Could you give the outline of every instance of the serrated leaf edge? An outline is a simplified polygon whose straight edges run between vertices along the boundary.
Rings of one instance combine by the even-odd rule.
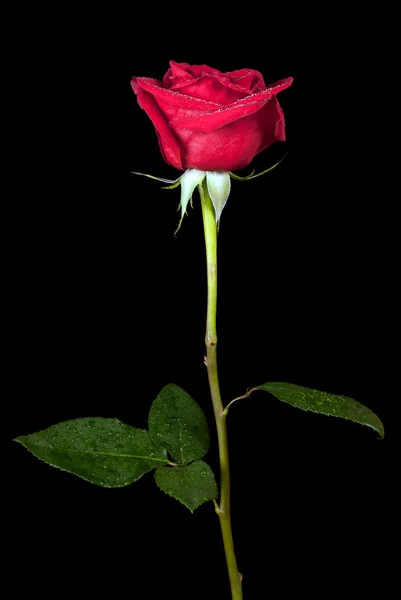
[[[315,390],[311,388],[304,388],[309,390],[349,400],[358,404],[369,411],[378,421],[381,426],[381,430],[369,423],[362,423],[346,416],[322,412],[308,408],[295,405],[284,400],[275,395],[273,391],[264,388],[260,386],[255,386],[248,392],[250,393],[254,391],[263,391],[271,394],[278,400],[293,407],[304,411],[322,415],[329,417],[333,417],[350,421],[363,427],[369,427],[379,434],[381,440],[384,438],[385,434],[384,426],[380,418],[368,407],[354,399],[347,396],[325,392],[321,390]],[[287,391],[287,388],[276,387],[275,389]],[[271,384],[268,383],[260,385],[273,385],[273,381]],[[297,386],[297,384],[289,384],[299,387],[305,387],[303,386]]]
[[[169,388],[176,388],[180,391],[185,393],[200,410],[204,418],[208,437],[207,451],[202,455],[185,462],[184,459],[182,437],[182,421],[178,419],[181,462],[178,466],[187,466],[198,460],[202,460],[209,452],[211,444],[210,429],[206,417],[202,408],[190,394],[184,389],[174,383],[170,382],[163,387],[157,395],[155,399],[152,403],[148,417],[148,428],[149,435],[153,443],[159,447],[163,448],[175,461],[173,454],[153,436],[150,425],[149,420],[151,409],[152,411],[153,402],[155,402],[162,392]]]
[[[195,510],[205,503],[213,500],[203,500],[193,509],[187,504],[179,498],[177,498],[174,494],[167,491],[161,488],[158,483],[156,477],[158,471],[167,468],[172,468],[163,466],[165,467],[160,466],[155,470],[154,476],[155,482],[159,490],[168,496],[180,502],[184,506],[189,509],[192,514],[193,514]],[[177,466],[176,468],[184,469],[195,462],[202,462],[210,468],[210,467],[206,462],[201,459],[196,459],[189,464],[181,465]],[[213,475],[214,477],[214,472],[210,469]],[[217,483],[216,486],[217,488]],[[217,494],[218,496],[218,491]]]
[[[19,438],[15,438],[13,441],[20,443],[24,448],[26,448],[31,455],[41,462],[58,470],[67,473],[72,476],[76,478],[77,477],[93,485],[104,488],[110,489],[123,488],[128,486],[136,482],[142,477],[154,469],[150,468],[147,472],[143,473],[136,479],[132,481],[125,483],[121,485],[109,485],[101,483],[96,483],[85,477],[80,474],[75,473],[51,462],[47,461],[33,453]],[[156,469],[159,467],[153,467]],[[22,437],[27,437],[25,436],[19,436]]]

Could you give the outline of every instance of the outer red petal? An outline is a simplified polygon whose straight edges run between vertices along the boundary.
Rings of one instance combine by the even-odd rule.
[[[242,118],[250,115],[260,110],[264,104],[271,96],[266,99],[262,99],[261,101],[244,104],[240,103],[233,104],[227,107],[209,113],[205,113],[187,118],[174,120],[170,121],[170,125],[174,130],[181,129],[186,129],[194,131],[201,131],[207,133],[211,133],[221,129],[232,123],[237,121]]]
[[[275,142],[285,140],[285,132],[284,117],[280,106],[276,98],[272,97],[269,101],[264,104],[260,110],[233,122],[227,126],[210,133],[182,129],[175,131],[182,150],[183,163],[186,168],[196,168],[202,170],[213,170],[232,171],[244,168],[253,160],[254,156]]]
[[[139,105],[143,108],[153,123],[157,134],[161,151],[164,158],[169,164],[179,169],[183,170],[184,168],[182,164],[180,147],[170,128],[166,119],[160,110],[154,97],[142,88],[138,83],[138,78],[134,77],[131,82],[132,87],[137,96]]]
[[[153,96],[157,98],[178,106],[183,109],[208,110],[215,110],[221,106],[218,103],[197,98],[190,97],[171,89],[164,89],[159,81],[151,78],[137,77],[139,78],[135,78],[138,86],[144,90],[150,92]]]
[[[259,128],[262,134],[261,142],[256,153],[258,153],[265,149],[276,141],[285,141],[286,138],[285,133],[285,127],[284,114],[276,97],[273,97],[271,101],[267,103],[257,115],[257,122],[255,122],[255,126]]]

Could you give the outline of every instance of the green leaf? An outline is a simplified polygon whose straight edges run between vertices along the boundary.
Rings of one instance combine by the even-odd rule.
[[[66,421],[34,434],[18,437],[15,441],[19,442],[38,458],[60,469],[73,473],[86,480],[101,486],[113,488],[126,486],[137,480],[145,473],[168,461],[166,451],[154,444],[147,431],[129,426],[116,419],[102,418],[82,418],[74,420]]]
[[[175,384],[168,384],[161,391],[151,406],[148,422],[150,435],[155,442],[168,450],[174,461],[183,465],[202,457],[209,451],[210,440],[207,422],[202,410],[189,394]]]
[[[207,463],[201,460],[197,460],[189,465],[182,467],[159,467],[155,474],[155,479],[159,488],[167,494],[177,499],[188,508],[192,512],[203,503],[217,498],[218,492],[217,487],[213,472]]]
[[[294,384],[273,382],[257,386],[249,391],[263,390],[267,391],[280,400],[303,410],[334,416],[350,420],[372,428],[377,431],[382,438],[384,437],[384,428],[382,423],[375,413],[354,399],[344,396],[332,394],[303,387]]]

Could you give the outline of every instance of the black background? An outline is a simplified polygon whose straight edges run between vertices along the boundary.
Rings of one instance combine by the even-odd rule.
[[[87,416],[114,416],[134,426],[145,427],[151,401],[169,380],[185,388],[201,405],[215,434],[203,357],[206,290],[203,233],[198,197],[175,239],[179,190],[164,191],[157,182],[131,175],[131,169],[173,179],[178,173],[162,160],[151,122],[139,107],[129,84],[133,75],[162,78],[170,60],[209,65],[224,71],[249,67],[261,71],[268,83],[293,75],[294,85],[278,97],[286,116],[287,139],[257,155],[252,166],[259,172],[290,153],[273,173],[247,183],[234,182],[219,232],[219,369],[224,402],[265,381],[286,381],[353,397],[377,412],[386,426],[386,438],[380,442],[373,431],[351,423],[297,411],[260,392],[232,407],[228,420],[232,468],[233,524],[239,567],[244,576],[245,600],[306,594],[317,598],[327,593],[383,591],[391,565],[391,549],[383,540],[394,532],[394,423],[391,413],[391,366],[385,352],[390,326],[391,287],[387,257],[390,247],[380,216],[380,175],[374,174],[370,135],[365,129],[364,79],[375,77],[375,66],[355,51],[344,58],[327,43],[313,60],[304,53],[305,35],[272,35],[273,26],[244,24],[238,15],[217,27],[205,18],[200,28],[155,10],[154,15],[96,11],[89,15],[64,12],[35,16],[35,30],[22,40],[11,152],[18,170],[12,194],[15,212],[10,222],[12,268],[10,285],[12,338],[9,346],[8,445],[12,463],[13,526],[12,565],[22,575],[15,587],[40,590],[42,595],[129,595],[135,598],[230,598],[217,517],[210,502],[193,514],[157,490],[151,473],[126,490],[101,489],[41,463],[10,440],[68,419]],[[207,459],[217,474],[217,452],[215,440]]]

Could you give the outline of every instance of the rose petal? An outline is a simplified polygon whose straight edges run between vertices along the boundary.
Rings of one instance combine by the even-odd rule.
[[[245,104],[250,103],[264,99],[264,98],[269,99],[273,96],[276,96],[277,94],[291,86],[293,79],[291,76],[290,78],[284,79],[277,82],[268,86],[264,89],[257,92],[253,94],[248,95],[247,97],[240,101],[241,104]]]
[[[179,169],[183,169],[181,158],[181,153],[180,148],[169,126],[167,121],[161,112],[154,97],[149,93],[143,90],[138,84],[138,78],[134,77],[131,82],[132,87],[137,96],[139,104],[147,114],[151,120],[155,128],[158,135],[160,148],[163,156],[168,163]]]
[[[170,89],[165,89],[161,87],[161,83],[157,80],[148,78],[138,77],[136,80],[139,87],[150,93],[155,97],[176,105],[183,109],[208,110],[215,110],[221,106],[217,103],[190,97]]]
[[[180,93],[193,98],[202,99],[208,101],[209,98],[213,98],[213,102],[221,106],[227,106],[237,101],[242,99],[248,95],[246,91],[240,87],[215,76],[206,75],[197,80],[184,81],[180,84],[174,86],[174,90],[179,89]]]
[[[198,78],[208,75],[216,75],[221,76],[226,74],[222,74],[219,70],[216,69],[203,64],[204,65],[194,65],[190,68],[194,76]]]
[[[249,103],[251,103],[265,99],[268,100],[272,97],[291,86],[293,79],[292,77],[290,78],[284,79],[272,84],[257,92],[248,95],[244,98],[236,102],[243,105]]]
[[[218,130],[234,122],[260,110],[269,99],[263,99],[259,102],[254,102],[245,104],[241,103],[236,103],[221,109],[187,118],[174,120],[170,121],[170,126],[174,129],[186,129],[194,131],[200,131],[210,133]]]
[[[187,118],[172,120],[169,125],[175,129],[190,129],[195,131],[212,132],[217,130],[227,125],[236,120],[249,115],[261,109],[263,105],[274,96],[290,86],[293,82],[293,78],[288,78],[279,81],[264,90],[237,101],[228,106],[199,115],[191,116]]]
[[[174,86],[178,83],[183,82],[194,80],[194,77],[191,72],[191,68],[189,64],[185,63],[178,64],[174,61],[170,61],[170,67],[166,73],[163,78],[163,86],[165,89],[169,89]]]
[[[266,89],[266,87],[263,76],[260,72],[255,70],[249,69],[241,69],[227,73],[232,81],[238,86],[245,90],[249,93],[254,93],[261,90]]]
[[[211,133],[205,133],[201,131],[193,131],[185,129],[176,129],[176,135],[182,151],[182,162],[188,168],[196,168],[208,171],[216,170],[227,171],[234,171],[244,168],[251,163],[254,156],[278,140],[285,140],[284,120],[282,112],[277,100],[274,96],[270,101],[266,102],[258,112],[239,119],[224,127]]]
[[[167,89],[178,90],[183,93],[192,97],[207,99],[213,97],[214,101],[223,105],[227,105],[234,101],[257,91],[260,91],[266,88],[262,75],[258,71],[247,69],[240,70],[226,73],[222,73],[205,65],[196,65],[192,67],[186,63],[179,64],[170,60],[170,68],[163,79],[163,88]],[[223,89],[236,90],[236,95],[228,95],[227,99],[219,100],[215,94],[214,90],[204,92],[197,89],[200,87],[205,88],[205,84],[201,80],[205,78],[210,78],[215,81],[215,90],[217,85],[221,85]]]
[[[261,136],[262,142],[259,146],[257,153],[262,151],[276,141],[285,141],[286,138],[285,133],[285,127],[284,114],[276,97],[273,97],[271,101],[267,103],[257,115],[257,122],[255,125],[259,127],[262,137]]]
[[[187,63],[178,63],[172,60],[169,62],[170,66],[171,78],[178,77],[185,77],[189,79],[193,79],[194,77],[192,73],[192,69],[190,65]]]
[[[274,135],[277,141],[285,141],[286,139],[284,114],[278,101],[276,97],[274,97],[274,99],[276,106],[277,112],[279,116],[279,118],[276,122]]]

